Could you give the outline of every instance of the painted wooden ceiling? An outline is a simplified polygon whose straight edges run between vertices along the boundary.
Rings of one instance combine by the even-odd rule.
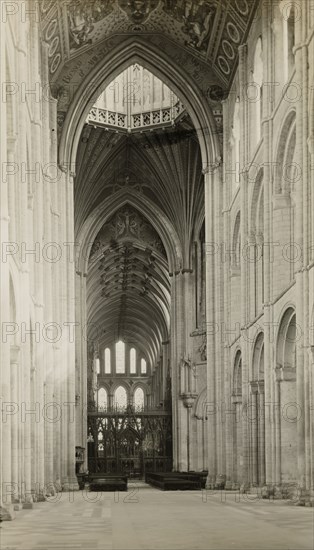
[[[257,0],[40,0],[42,36],[49,46],[49,70],[52,81],[61,80],[64,75],[76,66],[78,60],[81,60],[77,70],[82,70],[83,57],[88,60],[89,70],[97,62],[100,43],[111,37],[119,36],[120,41],[131,35],[141,36],[158,43],[161,48],[165,47],[176,55],[184,50],[186,59],[190,58],[196,67],[213,70],[222,86],[226,87],[230,85],[237,62],[237,51],[239,46],[245,39],[256,10]]]

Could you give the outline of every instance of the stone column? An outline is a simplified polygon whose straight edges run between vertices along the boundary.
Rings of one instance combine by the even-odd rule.
[[[250,459],[251,465],[250,472],[251,482],[255,487],[258,482],[258,417],[257,394],[257,385],[255,382],[251,382],[250,387],[251,385],[250,414],[247,416],[249,417],[251,432],[251,446],[250,453],[251,461]]]
[[[307,139],[308,135],[308,92],[309,88],[308,75],[308,52],[306,22],[306,18],[303,13],[295,22],[295,41],[296,45],[295,52],[296,81],[302,90],[302,94],[296,104],[296,160],[302,171],[302,180],[297,183],[295,227],[295,242],[302,251],[302,258],[299,262],[295,262],[296,296],[296,321],[300,331],[300,336],[296,344],[297,354],[297,374],[296,378],[297,402],[303,412],[297,424],[298,483],[304,488],[306,484],[305,442],[308,438],[308,413],[305,399],[308,389],[308,354],[303,352],[307,344],[308,310],[309,299],[307,270],[309,245],[308,238],[309,232],[308,155]]]
[[[11,369],[10,364],[10,337],[8,337],[6,342],[3,337],[0,342],[1,348],[1,384],[0,389],[1,411],[0,433],[1,439],[1,444],[0,457],[1,461],[0,468],[0,510],[5,519],[12,519],[14,516],[12,504],[12,487],[10,487],[11,479],[11,416],[12,410],[10,386]],[[1,283],[0,287],[1,305],[0,312],[1,328],[10,322],[10,302],[9,263],[0,261],[0,269]],[[2,181],[0,192],[0,234],[1,242],[9,242],[8,190],[6,181]],[[5,140],[3,145],[1,142],[1,151],[3,162],[7,161],[10,162],[10,158],[7,158],[6,144]],[[1,113],[4,114],[4,130],[6,121],[6,112],[3,113],[3,103],[1,109]],[[5,34],[2,24],[2,36]]]
[[[66,212],[66,232],[67,242],[74,243],[74,204],[73,183],[74,173],[68,173],[66,179],[66,203],[67,207]],[[75,471],[75,419],[74,422],[68,424],[67,434],[68,462],[68,475],[69,483],[72,489],[79,489]],[[68,262],[66,267],[67,285],[67,322],[71,322],[74,327],[75,319],[75,265]],[[67,346],[67,386],[68,390],[67,395],[68,402],[75,404],[75,342],[68,341]]]
[[[87,422],[86,415],[88,398],[87,397],[87,358],[86,309],[86,274],[76,270],[76,298],[75,302],[76,314],[75,347],[76,375],[76,393],[79,397],[76,408],[76,440],[77,444],[82,446],[86,445],[87,431]],[[76,260],[73,256],[73,262]]]
[[[275,392],[275,455],[275,474],[274,481],[277,485],[281,485],[281,396],[280,385],[282,377],[282,367],[276,367]]]
[[[265,441],[266,447],[265,451],[266,459],[266,483],[271,483],[275,481],[274,432],[274,405],[275,398],[273,376],[273,348],[274,336],[272,326],[273,319],[272,298],[272,271],[271,248],[269,244],[264,246],[263,252],[264,258],[264,330],[264,354],[265,412]],[[264,192],[264,243],[273,243],[272,228],[272,176],[271,163],[273,159],[272,140],[272,122],[271,115],[273,107],[266,92],[263,96],[263,116],[262,120],[263,136],[263,144],[264,176],[263,180]],[[264,82],[275,82],[273,71],[273,47],[271,3],[264,2],[262,6],[262,22]]]
[[[19,433],[20,412],[19,387],[19,359],[20,347],[15,345],[11,345],[10,358],[11,382],[11,401],[12,405],[17,407],[16,413],[12,416],[11,423],[11,446],[12,468],[12,483],[14,487],[14,504],[20,503],[21,499],[21,488],[19,485]]]
[[[45,451],[44,455],[45,475],[45,494],[55,494],[54,481],[54,473],[53,456],[54,452],[53,437],[53,423],[48,422],[45,418],[44,423],[44,447]],[[46,405],[53,402],[53,392],[54,374],[53,370],[54,362],[54,356],[52,346],[45,343],[44,347],[45,351],[42,367],[43,371],[44,387],[43,397],[44,401],[44,411]],[[51,195],[55,174],[50,174],[50,170],[46,170],[45,184],[43,190],[43,209],[45,213],[45,237],[44,244],[53,242],[51,204]],[[52,266],[50,262],[44,262],[43,271],[43,277],[45,282],[43,294],[44,308],[44,322],[47,323],[51,322],[53,318],[53,303]],[[51,161],[50,156],[50,139],[51,141],[49,102],[44,100],[42,106],[42,119],[46,122],[43,126],[43,144],[42,152],[44,165],[49,167]],[[48,44],[44,43],[42,46],[42,63],[41,70],[43,86],[49,87],[48,60]]]
[[[265,416],[264,393],[264,382],[259,380],[258,387],[258,429],[259,435],[258,433],[259,453],[259,484],[262,485],[265,483]]]
[[[208,476],[206,485],[209,489],[214,487],[217,473],[217,437],[218,405],[216,395],[216,372],[215,365],[216,345],[216,334],[217,330],[215,312],[215,268],[216,264],[215,257],[217,244],[215,241],[215,235],[214,224],[215,220],[214,199],[214,185],[220,185],[219,171],[220,158],[216,163],[207,167],[203,171],[204,175],[205,197],[205,235],[206,257],[206,321],[207,325],[206,329],[207,341],[207,406],[208,428]]]
[[[249,352],[248,339],[246,336],[246,328],[249,316],[249,284],[248,262],[243,251],[248,242],[248,200],[249,190],[247,165],[248,167],[249,142],[248,137],[249,133],[248,114],[248,103],[246,95],[246,91],[248,75],[247,60],[247,44],[243,44],[239,49],[239,74],[240,98],[240,126],[241,130],[240,143],[240,194],[241,216],[240,220],[241,252],[240,264],[241,270],[241,347],[242,369],[242,400],[244,412],[249,406],[249,369],[248,364]],[[242,482],[245,486],[249,481],[249,426],[248,415],[243,415],[242,420],[243,477]]]
[[[182,396],[183,403],[185,408],[186,408],[187,420],[186,444],[187,465],[186,470],[186,471],[190,471],[191,465],[191,410],[193,406],[195,400],[197,396],[196,394],[188,393],[187,393]]]

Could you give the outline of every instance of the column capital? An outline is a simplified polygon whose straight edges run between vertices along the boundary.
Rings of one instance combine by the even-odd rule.
[[[208,173],[212,174],[218,170],[222,164],[222,157],[220,156],[218,156],[213,162],[209,163],[203,167],[202,171],[203,175],[210,174]]]

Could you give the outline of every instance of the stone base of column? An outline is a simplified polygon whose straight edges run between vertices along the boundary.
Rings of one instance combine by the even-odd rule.
[[[215,481],[215,487],[213,487],[217,490],[223,490],[225,489],[226,479],[226,475],[224,474],[217,474]]]
[[[250,490],[250,484],[246,482],[240,485],[240,493],[243,494],[248,493]]]
[[[233,489],[233,485],[234,485],[232,481],[231,480],[227,480],[225,483],[225,490],[231,490]]]
[[[47,487],[44,495],[45,497],[45,499],[55,496],[57,492],[55,488],[51,482]]]
[[[214,475],[208,474],[206,481],[205,488],[208,490],[214,490],[215,486],[215,482],[216,476]]]
[[[33,509],[34,507],[34,503],[30,501],[26,502],[24,502],[22,506],[24,510],[25,509]]]
[[[311,496],[311,491],[307,489],[303,488],[301,490],[301,487],[298,491],[297,500],[298,501],[294,503],[298,505],[299,506],[313,506],[314,504],[313,496]]]
[[[261,495],[262,499],[273,499],[274,497],[275,492],[275,488],[273,484],[266,484],[261,487]]]
[[[54,482],[54,486],[56,493],[60,492],[64,489],[63,488],[64,483],[67,483],[67,477],[64,482],[61,483],[61,480],[59,478]]]
[[[44,496],[43,492],[41,492],[36,494],[36,501],[39,502],[43,502],[47,501],[47,499],[45,495]]]
[[[271,498],[277,500],[283,500],[288,501],[292,504],[301,506],[310,501],[310,494],[309,490],[302,488],[295,482],[287,482],[285,483],[270,483],[262,487],[262,498]]]
[[[66,491],[68,492],[75,491],[79,491],[79,486],[77,478],[76,477],[71,479],[70,478],[65,482],[62,483],[62,491]]]
[[[4,505],[0,505],[0,517],[1,521],[10,521],[14,519],[15,519],[15,514],[14,507],[12,504],[11,504]]]

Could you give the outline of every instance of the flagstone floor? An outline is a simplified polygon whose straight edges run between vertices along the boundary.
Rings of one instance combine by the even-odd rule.
[[[129,483],[129,491],[125,493],[92,493],[85,491],[70,493],[61,493],[50,502],[36,503],[32,510],[22,510],[16,513],[16,519],[10,522],[2,522],[0,532],[0,550],[77,550],[81,549],[106,550],[165,550],[180,549],[227,550],[231,549],[264,550],[312,550],[314,546],[314,508],[302,508],[280,501],[266,501],[232,493],[218,493],[199,491],[183,491],[163,492],[140,483]]]

